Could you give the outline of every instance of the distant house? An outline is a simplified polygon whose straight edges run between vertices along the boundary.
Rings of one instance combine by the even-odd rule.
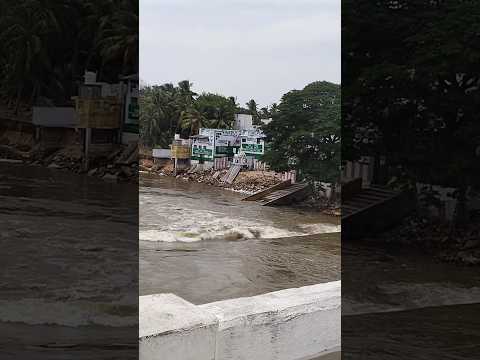
[[[235,117],[234,128],[238,130],[248,130],[255,129],[256,127],[253,123],[253,116],[248,114],[235,114]],[[272,117],[267,119],[260,119],[260,122],[264,125],[268,124],[272,121]]]
[[[235,117],[234,128],[238,130],[243,130],[252,129],[253,127],[253,116],[248,114],[235,114]]]

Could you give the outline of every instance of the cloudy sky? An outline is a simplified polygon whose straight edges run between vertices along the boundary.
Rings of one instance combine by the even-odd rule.
[[[340,0],[140,0],[140,77],[147,85],[160,84],[188,79],[193,83],[195,92],[214,92],[229,96],[235,96],[241,105],[253,98],[262,106],[278,102],[283,94],[292,89],[300,89],[312,81],[323,80],[340,83]]]

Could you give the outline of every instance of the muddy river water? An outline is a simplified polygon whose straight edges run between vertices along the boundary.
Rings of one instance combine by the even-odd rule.
[[[0,164],[0,334],[0,359],[136,359],[138,351],[138,185],[115,184],[88,177],[57,170],[38,167],[7,164]]]
[[[161,178],[144,177],[141,182],[140,195],[140,295],[156,293],[170,292],[197,304],[243,296],[250,296],[287,288],[321,283],[340,279],[340,237],[338,232],[340,228],[338,219],[316,213],[289,208],[263,207],[253,202],[242,201],[243,195],[196,183],[190,183],[165,177]]]
[[[137,186],[109,183],[52,169],[0,163],[0,265],[0,329],[3,335],[0,341],[0,358],[62,359],[67,358],[104,358],[127,359],[137,357],[138,321],[138,288],[141,295],[170,292],[197,304],[342,279],[342,346],[344,359],[399,359],[406,358],[480,359],[480,273],[478,269],[434,262],[428,255],[413,255],[404,249],[396,249],[386,252],[368,244],[343,244],[341,251],[338,219],[292,208],[272,208],[241,201],[242,195],[194,183],[189,183],[168,178],[142,178],[139,197]],[[341,274],[341,257],[344,267]]]

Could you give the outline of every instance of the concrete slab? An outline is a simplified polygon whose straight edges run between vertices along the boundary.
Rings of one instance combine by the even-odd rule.
[[[154,294],[156,295],[141,296],[139,302],[140,326],[139,330],[140,344],[140,358],[152,360],[213,360],[215,356],[215,335],[217,330],[218,322],[215,316],[188,302],[172,294]]]
[[[257,296],[227,300],[196,306],[172,294],[160,294],[140,297],[140,358],[147,360],[242,360],[251,359],[274,360],[293,360],[322,359],[331,352],[339,353],[340,345],[341,309],[341,281],[289,289]]]

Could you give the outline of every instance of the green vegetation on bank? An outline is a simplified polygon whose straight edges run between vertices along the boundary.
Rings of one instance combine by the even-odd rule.
[[[480,8],[477,1],[433,1],[411,0],[394,3],[389,1],[347,0],[342,37],[345,41],[342,78],[344,103],[342,108],[344,115],[342,134],[344,138],[343,153],[345,159],[355,159],[362,155],[384,156],[387,167],[396,171],[385,175],[384,181],[397,179],[398,185],[411,185],[417,182],[440,185],[458,188],[459,207],[457,213],[459,220],[465,213],[465,198],[467,189],[480,183],[480,78],[478,70],[480,55],[480,39],[478,31],[480,20]],[[367,18],[359,14],[371,14]]]
[[[2,79],[0,94],[13,109],[23,102],[31,105],[40,102],[59,104],[69,101],[71,96],[76,94],[77,84],[83,81],[84,70],[98,71],[97,81],[118,82],[119,75],[138,72],[138,1],[132,0],[1,0],[0,5],[0,75]]]
[[[178,83],[178,87],[171,84],[165,84],[158,86],[142,86],[140,90],[140,132],[142,144],[149,146],[168,147],[177,132],[184,137],[197,134],[200,127],[208,127],[229,128],[233,126],[236,105],[234,99],[215,94],[206,94],[198,95],[191,90],[192,84],[186,80]]]
[[[272,121],[263,128],[269,145],[264,160],[276,171],[296,170],[300,177],[310,180],[336,183],[340,180],[341,146],[340,122],[341,118],[341,96],[340,85],[322,81],[309,84],[302,90],[293,90],[283,96],[277,110],[274,112]]]
[[[175,134],[179,133],[185,138],[197,134],[200,127],[233,128],[235,113],[251,114],[255,124],[261,125],[266,135],[269,145],[263,160],[267,162],[273,170],[280,171],[296,170],[301,177],[311,180],[338,183],[340,174],[340,85],[324,82],[315,82],[300,90],[294,90],[284,95],[280,103],[259,109],[255,100],[250,100],[244,108],[236,104],[235,98],[209,93],[197,94],[192,91],[192,84],[187,80],[179,82],[177,86],[169,84],[142,87],[140,99],[140,130],[142,143],[147,146],[157,146],[167,148]],[[273,118],[269,125],[263,125],[260,119]]]
[[[271,115],[269,107],[258,110],[255,100],[250,100],[244,108],[238,105],[234,97],[227,97],[219,94],[207,93],[197,94],[192,91],[192,85],[188,80],[180,81],[177,86],[169,83],[161,85],[142,86],[140,90],[140,122],[142,143],[147,146],[153,146],[168,147],[174,134],[178,133],[185,138],[198,134],[199,127],[207,127],[223,129],[233,128],[236,113],[253,115],[255,124],[259,124],[259,118],[267,118]],[[276,109],[275,103],[270,109]]]

